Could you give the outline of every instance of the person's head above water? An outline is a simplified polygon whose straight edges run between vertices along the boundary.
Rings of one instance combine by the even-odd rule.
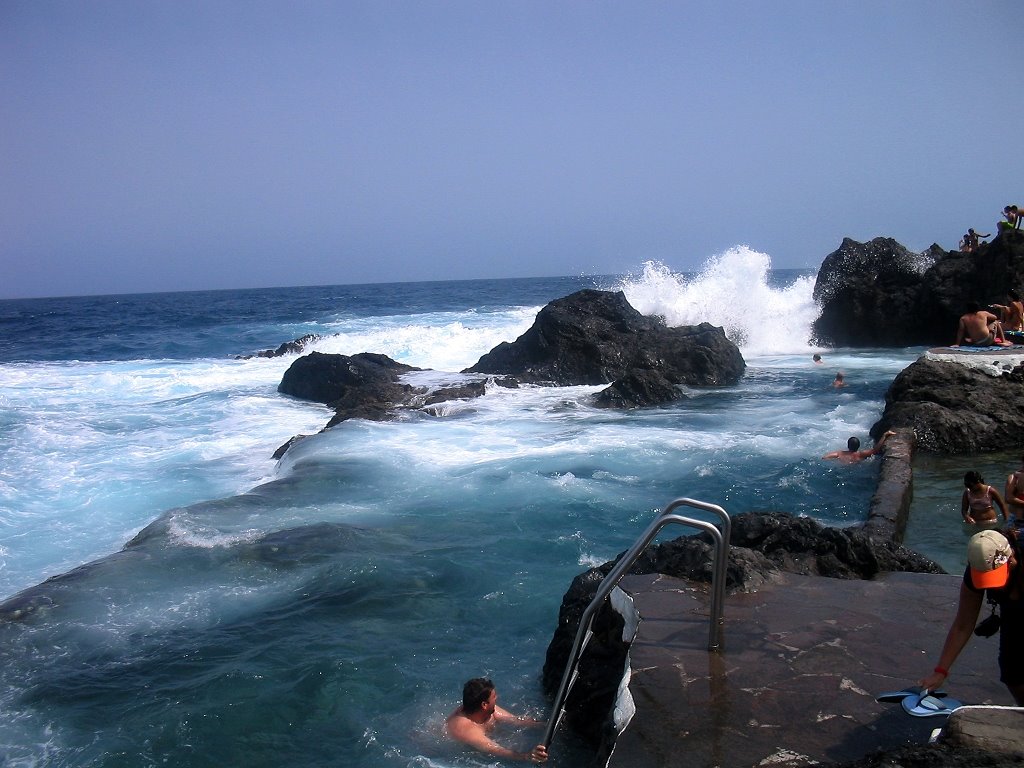
[[[493,683],[490,679],[484,678],[474,678],[469,680],[464,684],[463,691],[463,711],[468,714],[478,712],[485,703],[489,702],[492,692],[496,689]]]
[[[984,485],[984,478],[976,471],[972,471],[965,472],[964,479],[964,486],[968,488],[972,488],[978,485]]]
[[[860,448],[860,440],[855,436],[851,436],[848,440],[848,450],[852,452],[857,452]]]

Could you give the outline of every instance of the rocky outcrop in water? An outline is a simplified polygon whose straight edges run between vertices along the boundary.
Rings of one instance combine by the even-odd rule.
[[[821,308],[821,314],[812,327],[812,341],[826,346],[879,347],[930,346],[949,344],[954,341],[958,322],[968,302],[1006,304],[1006,291],[1011,288],[1024,289],[1024,231],[1004,231],[973,253],[947,252],[935,244],[922,254],[912,253],[891,238],[876,238],[863,244],[846,237],[840,247],[823,261],[814,287],[814,298]]]
[[[823,526],[814,520],[777,513],[743,513],[732,518],[726,590],[730,592],[752,591],[776,579],[782,572],[845,579],[869,579],[884,571],[944,573],[936,563],[893,542],[874,539],[859,528],[840,529]],[[606,736],[606,725],[623,673],[628,646],[622,641],[623,618],[607,605],[596,614],[593,626],[594,635],[584,653],[577,680],[567,701],[566,722],[594,745]],[[557,627],[548,648],[543,673],[543,686],[550,695],[557,691],[582,616],[604,576],[613,569],[615,560],[576,576],[562,600]],[[684,537],[647,549],[630,572],[639,574],[658,573],[698,582],[711,582],[712,546],[709,536],[703,535]]]
[[[663,402],[667,385],[711,386],[733,384],[743,375],[745,364],[737,346],[727,339],[723,330],[708,324],[671,328],[658,318],[644,316],[629,304],[622,292],[583,290],[550,303],[540,311],[532,327],[514,342],[501,343],[465,372],[510,374],[525,382],[558,386],[608,384],[630,376],[635,384],[622,387],[633,393],[621,399],[630,405],[649,404],[644,390],[654,392],[655,402]],[[657,372],[657,387],[647,372]]]
[[[301,352],[309,345],[319,340],[321,336],[314,334],[308,334],[291,341],[283,343],[275,349],[262,350],[252,355],[244,355],[236,356],[236,359],[249,359],[254,357],[269,358],[279,357],[290,354],[297,354]]]
[[[285,373],[278,388],[279,392],[304,399],[327,404],[335,410],[335,415],[328,424],[328,428],[349,418],[361,418],[374,421],[386,420],[392,417],[394,407],[409,402],[413,396],[424,391],[398,381],[400,374],[421,369],[399,363],[381,354],[363,353],[350,356],[314,352],[296,360]]]
[[[906,429],[915,432],[917,449],[935,453],[958,454],[1020,448],[1024,431],[1024,366],[1018,366],[1009,371],[998,372],[988,367],[968,365],[972,360],[967,356],[966,361],[956,362],[922,358],[911,364],[897,376],[887,391],[885,409],[881,418],[871,429],[872,436],[879,436],[889,429]]]
[[[313,352],[295,360],[283,376],[278,392],[328,405],[336,412],[325,429],[353,417],[377,421],[392,419],[400,408],[417,408],[438,416],[438,404],[451,400],[476,398],[484,394],[488,383],[515,388],[521,381],[553,385],[612,384],[594,399],[598,407],[628,408],[665,403],[682,398],[679,385],[723,385],[737,382],[746,368],[738,347],[727,339],[722,329],[707,324],[669,329],[659,318],[645,317],[630,306],[621,292],[585,290],[552,302],[540,311],[533,326],[514,343],[502,343],[463,374],[500,374],[428,390],[400,381],[402,374],[422,370],[395,361],[381,354],[365,353],[350,356]],[[273,453],[278,460],[301,436],[296,436]]]

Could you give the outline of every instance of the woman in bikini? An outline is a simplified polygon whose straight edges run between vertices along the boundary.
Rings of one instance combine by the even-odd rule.
[[[986,485],[981,475],[975,471],[968,471],[964,477],[964,488],[961,513],[965,522],[974,525],[985,525],[997,523],[998,519],[995,506],[1000,508],[1004,520],[1008,520],[1008,513],[1006,505],[1001,495],[991,485]]]

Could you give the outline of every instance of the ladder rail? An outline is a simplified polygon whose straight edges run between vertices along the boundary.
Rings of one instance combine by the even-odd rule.
[[[730,517],[721,506],[686,498],[680,498],[673,501],[661,512],[600,583],[594,597],[582,614],[569,658],[554,701],[552,713],[547,725],[542,743],[549,746],[563,714],[568,693],[576,679],[579,661],[589,636],[594,617],[604,601],[663,527],[673,523],[695,527],[708,533],[713,539],[715,552],[712,573],[712,587],[708,647],[709,652],[718,651],[725,590],[725,582],[731,527]],[[680,506],[687,506],[716,514],[722,522],[721,531],[715,524],[673,513]]]

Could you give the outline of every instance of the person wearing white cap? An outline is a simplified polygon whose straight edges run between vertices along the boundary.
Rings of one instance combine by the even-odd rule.
[[[1000,632],[999,656],[1000,680],[1005,684],[1018,706],[1024,706],[1024,655],[1021,650],[1024,646],[1024,589],[1015,546],[1011,539],[1016,540],[1016,531],[986,530],[973,535],[969,541],[967,553],[968,563],[960,589],[956,615],[946,637],[938,662],[932,673],[920,681],[920,685],[929,690],[937,689],[949,675],[949,670],[971,637],[986,595],[999,606],[1001,619],[996,631]]]

